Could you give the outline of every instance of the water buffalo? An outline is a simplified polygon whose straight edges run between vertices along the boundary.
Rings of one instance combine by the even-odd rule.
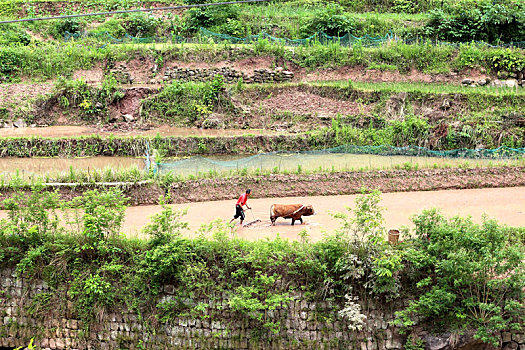
[[[286,219],[291,218],[292,220],[292,225],[294,225],[295,221],[298,220],[303,224],[302,216],[309,216],[314,214],[315,212],[311,205],[292,204],[288,205],[278,204],[273,204],[270,209],[270,219],[273,225],[275,225],[275,222],[278,217],[282,217]]]

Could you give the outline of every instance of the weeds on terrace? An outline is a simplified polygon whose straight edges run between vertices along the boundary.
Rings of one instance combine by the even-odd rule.
[[[0,55],[0,76],[13,81],[25,76],[35,79],[49,79],[58,76],[71,76],[75,70],[92,68],[95,64],[107,61],[123,61],[135,58],[147,58],[161,63],[169,60],[198,61],[234,60],[261,55],[272,56],[277,60],[282,59],[306,68],[329,67],[348,65],[358,65],[378,67],[386,65],[401,72],[408,72],[412,69],[430,73],[440,73],[462,68],[482,67],[493,73],[508,68],[508,63],[512,62],[512,67],[522,67],[525,61],[519,49],[490,48],[472,44],[466,44],[457,48],[447,45],[433,45],[426,43],[407,44],[394,42],[374,48],[365,48],[357,44],[352,47],[346,47],[335,43],[324,45],[315,42],[310,45],[292,48],[262,40],[249,45],[213,44],[206,43],[196,44],[133,44],[111,45],[100,48],[100,44],[88,39],[83,39],[75,42],[63,43],[42,43],[25,46],[11,46],[3,48]]]
[[[211,124],[209,118],[213,112],[233,112],[234,110],[231,100],[225,97],[224,80],[221,75],[217,75],[211,82],[201,83],[184,83],[176,82],[168,86],[158,94],[143,101],[141,111],[141,117],[147,120],[158,120],[164,122],[168,120],[175,125],[198,127],[218,127]]]
[[[125,200],[117,189],[104,194],[93,190],[74,203],[59,203],[53,194],[41,194],[38,187],[31,193],[18,194],[7,219],[0,221],[0,267],[16,267],[19,275],[31,279],[43,279],[51,288],[51,292],[34,298],[28,310],[34,317],[63,317],[66,313],[82,319],[86,328],[100,315],[119,310],[140,314],[146,327],[154,322],[168,323],[184,317],[220,320],[224,307],[213,302],[219,293],[227,298],[227,309],[242,318],[252,319],[260,325],[260,342],[286,327],[278,313],[267,312],[287,303],[300,293],[314,300],[329,300],[339,307],[341,317],[349,317],[351,328],[357,330],[366,325],[366,303],[381,301],[387,308],[411,299],[409,307],[401,311],[397,322],[407,330],[419,319],[418,327],[453,330],[475,329],[477,337],[487,342],[493,341],[500,330],[518,327],[524,311],[524,255],[525,229],[509,228],[486,219],[481,226],[459,216],[448,220],[435,211],[426,211],[414,218],[415,231],[395,247],[385,241],[378,191],[364,194],[356,201],[354,217],[338,214],[342,221],[341,229],[312,244],[303,232],[301,242],[279,239],[248,242],[231,236],[231,227],[219,220],[204,226],[190,238],[183,237],[183,215],[165,207],[145,230],[151,237],[150,241],[130,240],[119,235]],[[50,209],[81,208],[71,219],[72,227],[58,225],[38,226],[33,212],[48,222],[56,222]],[[175,297],[167,301],[158,301],[165,284],[173,285]],[[203,294],[209,299],[209,304],[198,301]]]
[[[344,97],[343,92],[346,92],[348,97],[352,90],[359,92],[379,92],[385,94],[392,93],[405,92],[416,95],[418,94],[427,95],[461,94],[467,97],[479,95],[486,99],[492,97],[514,97],[512,96],[522,97],[525,93],[522,89],[506,87],[485,86],[471,87],[442,83],[404,82],[383,82],[345,81],[341,80],[333,81],[324,81],[323,80],[307,83],[283,83],[279,85],[280,88],[284,87],[291,88],[307,87],[316,88],[331,87],[342,90],[340,96]],[[245,89],[265,90],[269,90],[274,86],[271,84],[252,84],[246,85]]]
[[[91,87],[84,80],[67,80],[60,77],[56,83],[51,98],[51,102],[56,102],[64,110],[71,114],[80,116],[80,119],[93,123],[99,121],[106,123],[109,117],[107,107],[111,104],[117,102],[124,97],[124,92],[118,89],[116,79],[111,75],[107,75],[104,80],[100,89]]]

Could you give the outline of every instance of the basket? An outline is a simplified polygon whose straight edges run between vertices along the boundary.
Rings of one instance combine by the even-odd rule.
[[[388,242],[392,245],[397,245],[399,242],[399,238],[400,234],[399,230],[393,229],[392,229],[388,231]]]

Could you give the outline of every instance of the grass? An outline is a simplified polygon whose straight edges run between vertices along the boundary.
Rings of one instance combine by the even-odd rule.
[[[314,87],[331,87],[341,89],[353,89],[368,92],[402,92],[426,94],[430,95],[435,94],[454,94],[458,93],[466,95],[473,94],[479,94],[485,96],[505,97],[506,96],[525,96],[525,89],[519,88],[500,87],[492,86],[482,86],[472,87],[454,84],[438,83],[410,82],[375,82],[359,81],[337,80],[335,81],[316,81],[305,83],[297,83],[291,82],[282,83],[277,86],[274,84],[248,84],[244,87],[246,90],[253,89],[257,90],[275,88],[291,88],[303,86]]]
[[[377,83],[367,82],[352,82],[352,85],[356,88],[365,91],[382,91],[405,92],[414,92],[426,94],[452,94],[457,93],[466,94],[480,94],[490,96],[525,96],[525,89],[517,88],[489,86],[484,86],[472,87],[460,85],[437,83],[429,83],[415,82],[411,83],[405,82],[381,82]],[[345,82],[337,82],[335,85],[344,86]]]

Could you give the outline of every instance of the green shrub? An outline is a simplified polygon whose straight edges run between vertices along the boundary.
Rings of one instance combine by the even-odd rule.
[[[81,19],[75,18],[69,18],[67,19],[57,20],[54,25],[52,30],[52,34],[55,39],[62,40],[67,33],[74,34],[81,34],[85,27],[85,23],[80,20]]]
[[[448,6],[443,9],[431,11],[430,18],[424,29],[425,34],[429,37],[456,42],[466,42],[476,40],[490,43],[525,41],[525,4],[521,2],[498,3],[486,1],[482,1],[478,3],[470,3],[470,6]]]
[[[200,126],[213,111],[233,111],[233,106],[231,100],[224,95],[224,81],[222,76],[218,75],[210,82],[202,83],[187,83],[175,82],[165,88],[158,94],[150,98],[143,101],[142,116],[145,118],[167,118],[180,125]]]
[[[419,118],[414,116],[408,116],[402,121],[394,120],[391,122],[392,134],[392,140],[394,145],[420,145],[427,141],[431,127],[426,119]]]
[[[88,321],[93,320],[97,314],[102,308],[111,306],[114,301],[115,295],[115,291],[112,285],[103,277],[98,274],[79,274],[71,284],[71,287],[68,292],[68,295],[73,298],[75,307],[81,319]]]
[[[160,204],[162,206],[162,210],[160,213],[156,214],[151,217],[151,223],[145,226],[142,230],[145,235],[150,237],[150,245],[154,247],[160,245],[164,245],[170,242],[176,237],[180,237],[182,230],[187,229],[189,224],[181,221],[181,217],[187,213],[187,210],[176,211],[171,207],[166,204],[169,203],[169,195],[167,198],[161,197]]]
[[[124,20],[120,19],[111,18],[106,20],[103,24],[99,26],[95,29],[90,32],[96,34],[100,34],[107,33],[112,36],[116,38],[122,38],[126,33],[126,28],[125,30],[126,23]]]
[[[152,14],[140,12],[131,14],[126,20],[123,25],[129,35],[136,37],[151,37],[155,35],[157,27],[161,21],[152,15]]]
[[[491,69],[496,72],[499,71],[505,71],[509,72],[522,71],[525,67],[525,56],[522,50],[513,49],[507,48],[508,49],[499,48],[501,49],[492,50],[486,54],[486,58]]]
[[[391,9],[393,12],[400,13],[416,13],[420,11],[420,1],[408,0],[392,0],[392,5]]]
[[[347,33],[356,33],[356,24],[354,20],[343,13],[343,9],[340,5],[334,4],[328,4],[325,8],[316,12],[314,16],[306,20],[306,21],[301,27],[300,32],[302,37],[307,37],[317,33],[322,32],[332,36],[342,36]]]
[[[17,49],[9,47],[5,47],[0,50],[0,78],[5,78],[9,79],[14,77],[21,71],[21,67],[23,64],[23,57]]]
[[[15,16],[18,10],[19,10],[20,4],[15,2],[9,1],[5,2],[0,2],[0,16],[3,17],[11,17]]]
[[[87,238],[89,243],[95,247],[107,240],[116,237],[120,234],[120,230],[124,217],[126,209],[124,205],[127,199],[123,196],[121,190],[117,189],[113,189],[108,191],[102,192],[95,190],[85,192],[82,196],[74,198],[69,204],[76,212],[74,224],[81,234]]]
[[[8,228],[10,232],[25,238],[30,245],[39,245],[44,236],[49,234],[53,234],[57,232],[58,222],[56,211],[59,207],[59,198],[57,192],[51,192],[43,191],[44,187],[37,183],[31,188],[31,192],[27,194],[22,190],[17,191],[14,195],[2,202],[2,206],[9,211],[9,225],[3,228]]]
[[[17,26],[8,24],[2,24],[0,27],[0,45],[4,46],[11,45],[28,45],[31,40],[31,36],[24,31],[24,30]]]
[[[201,27],[206,28],[210,28],[214,26],[223,26],[227,29],[229,22],[231,26],[236,27],[239,23],[235,21],[238,20],[239,16],[238,8],[231,5],[225,6],[215,6],[195,8],[190,9],[185,13],[184,26],[184,31],[189,34],[198,32]]]
[[[99,121],[106,122],[108,117],[108,108],[109,104],[116,102],[124,97],[124,93],[119,89],[116,79],[111,75],[107,75],[103,80],[101,89],[89,85],[81,79],[77,80],[70,80],[59,78],[55,85],[52,99],[56,100],[59,106],[65,110],[74,110],[83,120],[90,121]]]
[[[237,19],[227,18],[225,22],[217,26],[211,28],[211,30],[218,33],[230,35],[236,37],[244,37],[248,34],[245,25],[241,21]]]
[[[525,276],[523,268],[523,245],[514,244],[513,229],[498,225],[495,221],[485,219],[482,225],[474,224],[471,219],[456,218],[446,219],[435,210],[428,210],[414,218],[418,238],[405,253],[406,260],[418,271],[413,276],[416,290],[420,293],[403,312],[399,313],[400,318],[395,322],[408,327],[414,324],[413,317],[429,318],[438,322],[437,327],[462,329],[465,325],[476,329],[475,337],[485,342],[492,342],[494,346],[498,345],[500,330],[519,328],[525,311],[523,303],[525,296]]]

